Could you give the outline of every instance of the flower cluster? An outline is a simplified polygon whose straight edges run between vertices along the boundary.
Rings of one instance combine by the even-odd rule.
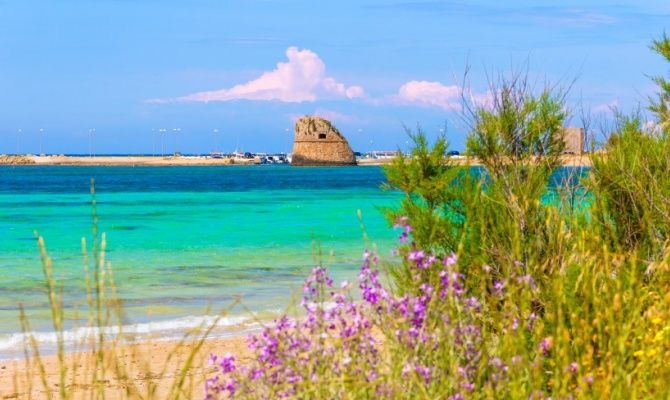
[[[483,333],[492,329],[484,316],[491,301],[471,294],[467,288],[455,254],[435,255],[411,244],[400,253],[405,273],[412,284],[401,291],[391,291],[384,285],[378,257],[373,253],[365,251],[358,276],[359,301],[348,281],[336,287],[325,269],[319,266],[313,269],[303,286],[301,305],[305,313],[303,317],[294,319],[284,316],[258,334],[250,336],[249,345],[254,360],[238,366],[234,358],[211,356],[211,362],[217,369],[217,374],[206,381],[206,399],[233,398],[287,398],[327,390],[329,397],[345,397],[353,385],[366,393],[364,397],[397,397],[414,392],[447,394],[450,399],[470,398],[477,388],[501,386],[509,376],[511,368],[529,357],[491,353]],[[499,335],[526,335],[535,341],[536,312],[508,314]],[[537,288],[531,275],[523,275],[517,278],[491,279],[489,294],[493,302],[500,302],[509,297],[508,286],[531,291]],[[534,344],[538,358],[549,357],[552,351],[552,337],[543,337]],[[405,223],[402,227],[404,235],[411,233],[411,227]],[[579,367],[574,363],[569,366],[569,372],[575,374]],[[527,325],[525,333],[518,331],[519,323]]]
[[[373,382],[378,379],[379,373],[377,369],[380,342],[373,336],[373,327],[362,307],[351,298],[349,284],[344,282],[339,289],[335,288],[325,269],[317,266],[304,283],[301,304],[305,311],[305,316],[298,320],[284,316],[274,322],[274,326],[265,328],[260,334],[249,336],[249,347],[255,355],[253,362],[238,368],[233,359],[226,357],[220,360],[215,356],[210,357],[219,373],[206,381],[206,399],[229,398],[241,393],[247,396],[264,398],[271,397],[284,398],[296,395],[301,387],[307,385],[317,385],[323,377],[342,376],[364,373],[367,382]],[[366,289],[368,304],[377,303],[377,296],[387,296],[379,284]],[[366,261],[360,272],[376,275],[378,271],[371,272],[364,266],[370,264]]]

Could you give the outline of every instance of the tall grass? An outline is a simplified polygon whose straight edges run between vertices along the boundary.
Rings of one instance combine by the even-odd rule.
[[[99,232],[94,181],[91,185],[92,233],[92,246],[88,246],[86,238],[82,238],[83,277],[85,284],[85,304],[64,304],[64,289],[55,276],[57,272],[48,253],[45,239],[35,233],[43,270],[45,289],[48,297],[53,330],[56,335],[55,356],[45,358],[22,305],[19,306],[21,325],[26,341],[24,348],[25,363],[21,372],[17,372],[13,380],[13,387],[0,388],[3,398],[113,399],[120,398],[154,399],[167,399],[190,398],[201,393],[205,375],[203,346],[217,324],[218,320],[226,315],[235,302],[220,312],[213,322],[185,334],[181,340],[170,342],[145,343],[141,346],[132,346],[131,338],[123,332],[124,311],[122,301],[118,293],[111,264],[106,258],[106,235]],[[67,349],[65,335],[68,329],[86,328],[87,335]],[[77,326],[75,321],[80,321],[79,312],[75,311],[71,317],[73,322],[68,328],[66,314],[67,306],[81,308],[85,314],[85,326]]]

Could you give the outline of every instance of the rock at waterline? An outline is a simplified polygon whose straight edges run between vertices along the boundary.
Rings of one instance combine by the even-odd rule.
[[[340,165],[356,165],[356,159],[352,150],[344,136],[327,120],[320,117],[312,116],[306,116],[301,118],[296,122],[292,160],[292,165],[299,166],[317,166]]]

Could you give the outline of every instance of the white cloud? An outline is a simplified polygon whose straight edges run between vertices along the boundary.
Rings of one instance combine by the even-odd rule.
[[[412,80],[402,85],[399,89],[397,94],[385,98],[375,104],[381,104],[386,103],[437,108],[447,111],[460,111],[465,101],[477,106],[488,107],[492,104],[493,98],[490,92],[481,94],[472,92],[457,85],[445,85],[439,82],[433,81],[420,81]]]
[[[605,113],[610,113],[618,107],[619,103],[618,98],[607,103],[599,104],[591,108],[591,112],[598,114]]]
[[[294,103],[315,101],[319,99],[346,98],[351,99],[365,97],[365,90],[359,86],[348,86],[326,75],[326,66],[317,54],[307,49],[301,50],[296,47],[290,47],[286,50],[287,62],[279,62],[274,70],[264,73],[254,80],[225,89],[201,92],[181,97],[170,99],[157,99],[147,100],[152,103],[193,102],[227,101],[242,100],[275,101]]]
[[[456,85],[444,85],[439,82],[421,81],[412,80],[404,84],[399,88],[398,94],[393,97],[396,103],[407,104],[414,104],[427,107],[436,107],[448,111],[461,109],[461,88]]]

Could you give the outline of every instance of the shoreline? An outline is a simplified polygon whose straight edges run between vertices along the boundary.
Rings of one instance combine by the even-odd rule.
[[[185,388],[189,398],[201,398],[203,394],[205,380],[215,369],[206,362],[210,354],[224,355],[230,353],[243,364],[251,358],[251,352],[246,345],[247,334],[205,339],[200,348],[195,338],[185,342],[177,340],[163,341],[150,341],[133,344],[123,344],[105,351],[106,358],[113,355],[118,362],[116,367],[126,372],[127,379],[120,379],[112,372],[108,372],[101,384],[107,398],[126,398],[133,390],[147,398],[166,398],[173,383],[183,372],[180,368],[194,353],[192,366],[185,375],[186,381]],[[42,377],[36,364],[27,364],[25,359],[0,361],[0,399],[12,399],[45,398],[49,396],[43,385]],[[99,389],[92,385],[92,366],[96,360],[93,353],[83,351],[65,352],[66,378],[66,386],[73,394],[75,398],[88,398]],[[59,376],[58,355],[40,356],[45,372],[44,377],[52,395],[58,395]],[[150,397],[146,394],[151,388],[156,391]]]
[[[260,164],[260,160],[255,158],[250,159],[234,158],[213,158],[206,156],[97,156],[75,156],[53,155],[45,156],[23,155],[0,155],[0,165],[9,166],[97,166],[104,167],[123,166],[127,167],[146,166],[244,166]],[[591,167],[591,160],[588,154],[582,155],[565,155],[561,156],[562,165],[569,167]],[[361,159],[357,161],[357,166],[382,166],[390,163],[392,158],[385,159]],[[450,159],[457,165],[467,165],[478,166],[482,165],[476,159],[464,156],[455,156]]]

